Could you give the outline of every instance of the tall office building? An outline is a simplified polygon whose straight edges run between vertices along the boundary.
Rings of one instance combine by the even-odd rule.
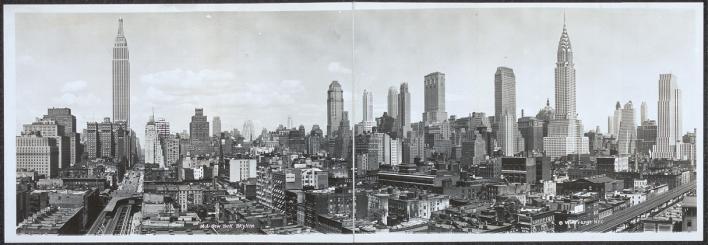
[[[633,105],[631,101],[627,102],[622,110],[622,119],[620,122],[620,127],[618,137],[618,153],[621,155],[627,155],[635,153],[636,141],[636,125],[634,121],[635,115]]]
[[[222,131],[221,130],[221,122],[220,117],[216,116],[214,118],[213,116],[212,125],[213,129],[212,130],[212,134],[216,136],[220,136]]]
[[[113,121],[125,121],[129,128],[130,118],[130,74],[129,55],[127,41],[124,35],[122,17],[119,20],[119,26],[113,49],[112,75],[113,87]]]
[[[573,60],[573,53],[568,33],[564,22],[561,38],[559,41],[557,53],[557,59],[555,71],[555,114],[548,127],[548,137],[544,137],[544,149],[549,157],[558,157],[570,154],[586,154],[589,152],[588,145],[588,138],[583,136],[583,129],[581,121],[577,118],[576,107],[576,89],[575,70]]]
[[[159,118],[154,122],[158,133],[159,138],[162,139],[166,138],[170,133],[170,127],[169,122],[168,122],[163,118]]]
[[[373,112],[373,96],[372,92],[368,91],[365,89],[363,93],[362,101],[363,105],[363,111],[362,116],[363,114],[362,122],[372,122],[374,121]]]
[[[388,91],[387,100],[387,109],[388,115],[394,118],[399,119],[398,112],[399,108],[398,101],[399,93],[396,87],[395,86],[391,86]]]
[[[408,84],[405,82],[400,85],[400,91],[398,95],[398,111],[400,127],[400,133],[401,137],[406,137],[406,130],[411,127],[407,127],[411,121],[411,99],[410,94],[408,90]]]
[[[608,132],[608,136],[611,137],[613,136],[614,128],[614,117],[612,116],[608,116],[608,128],[607,126]]]
[[[190,128],[190,136],[192,140],[208,141],[210,137],[209,132],[209,123],[207,120],[207,116],[204,115],[202,108],[195,108],[195,115],[191,117]]]
[[[647,107],[647,105],[645,101],[644,100],[641,104],[640,113],[640,124],[648,120]]]
[[[680,100],[681,92],[677,85],[676,78],[673,74],[660,74],[659,83],[658,115],[657,122],[657,140],[653,155],[656,158],[664,158],[671,159],[675,158],[680,151],[677,147],[681,133],[681,102]]]
[[[339,129],[340,124],[342,120],[343,108],[343,92],[340,84],[336,81],[332,81],[327,92],[327,137],[335,137],[334,133]]]
[[[649,155],[653,149],[656,144],[657,136],[657,124],[655,120],[647,120],[642,122],[637,128],[637,135],[636,152],[640,154],[644,154]]]
[[[495,76],[494,85],[495,83],[495,119],[498,126],[496,130],[497,142],[506,156],[511,156],[516,152],[515,145],[515,134],[517,130],[516,119],[516,103],[515,76],[513,70],[506,67],[498,67]]]
[[[158,164],[161,168],[165,167],[164,158],[160,141],[159,133],[155,124],[154,117],[150,115],[150,118],[146,125],[145,132],[145,140],[144,153],[145,163],[152,164]]]
[[[80,161],[81,152],[79,152],[80,144],[79,140],[80,136],[77,132],[76,117],[71,114],[71,108],[49,108],[47,114],[43,116],[42,120],[52,120],[56,122],[59,126],[63,127],[63,135],[69,138],[70,157],[69,161],[71,167],[72,166]]]
[[[60,124],[53,120],[49,119],[41,119],[29,124],[23,124],[23,131],[28,132],[38,132],[40,137],[49,138],[53,138],[53,141],[58,151],[58,163],[56,167],[59,169],[65,169],[70,167],[70,146],[69,137],[65,136],[64,128]]]
[[[445,74],[440,72],[435,72],[429,74],[424,77],[424,107],[423,120],[426,125],[432,124],[437,122],[441,122],[447,119],[447,114],[445,110]]]
[[[619,101],[617,101],[614,113],[612,117],[612,126],[611,130],[608,131],[611,136],[611,137],[618,138],[619,135],[620,123],[622,119],[622,109],[621,105]]]
[[[517,151],[521,151],[532,152],[532,151],[541,152],[543,151],[543,127],[544,121],[539,120],[535,117],[524,117],[522,112],[522,117],[518,119],[517,124],[518,129],[522,136],[524,140],[524,149],[517,149]]]
[[[164,137],[163,140],[162,148],[164,155],[164,161],[166,166],[173,166],[178,163],[181,154],[180,149],[180,139],[179,135],[175,134],[170,134]]]
[[[58,176],[59,166],[59,149],[55,137],[43,137],[39,131],[24,131],[20,136],[16,136],[16,166],[18,170],[23,169],[36,171],[39,175],[44,175],[49,178]]]
[[[255,134],[255,130],[253,122],[250,120],[245,121],[243,127],[243,132],[242,132],[244,139],[245,142],[250,142],[254,140],[257,136]]]
[[[98,122],[87,122],[87,127],[85,135],[84,133],[85,141],[85,151],[87,152],[88,160],[92,160],[100,157],[100,143]]]
[[[103,122],[98,124],[98,132],[100,151],[100,157],[107,158],[112,158],[115,156],[114,133],[113,134],[114,129],[113,124],[109,117],[105,117]]]

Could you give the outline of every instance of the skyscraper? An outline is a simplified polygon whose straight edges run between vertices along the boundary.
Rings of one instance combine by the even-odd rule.
[[[124,35],[122,18],[120,18],[118,31],[113,49],[112,82],[113,80],[113,121],[125,121],[129,128],[130,118],[130,74],[129,55],[127,41]]]
[[[327,100],[327,137],[335,137],[334,133],[339,129],[340,124],[342,120],[343,108],[343,92],[340,84],[336,81],[332,81],[327,92],[328,93]]]
[[[555,103],[556,105],[554,118],[549,125],[549,136],[544,138],[544,149],[549,157],[558,157],[570,154],[586,154],[589,152],[588,145],[588,138],[583,136],[583,129],[581,121],[577,118],[576,107],[576,89],[575,70],[573,60],[573,53],[568,33],[564,22],[561,38],[559,41],[557,53],[557,59],[555,71]]]
[[[399,118],[398,113],[398,101],[399,93],[396,87],[395,86],[391,86],[388,91],[387,101],[388,103],[387,105],[388,109],[387,111],[389,116],[390,116],[397,119]]]
[[[52,120],[56,122],[59,126],[63,127],[63,136],[69,137],[70,157],[69,161],[71,166],[75,164],[80,161],[80,157],[81,153],[79,151],[80,142],[79,141],[79,136],[77,132],[76,117],[71,114],[71,108],[49,108],[47,114],[43,116],[43,120]]]
[[[410,104],[411,102],[410,98],[410,94],[408,90],[408,84],[404,81],[400,86],[400,91],[398,95],[398,112],[401,131],[400,134],[402,137],[406,137],[405,130],[406,132],[406,126],[410,124],[411,118]]]
[[[165,167],[163,155],[162,150],[162,145],[160,144],[160,140],[158,130],[154,120],[154,116],[150,116],[150,118],[146,125],[145,130],[145,142],[144,151],[145,163],[154,164],[158,164],[161,168]]]
[[[209,134],[209,121],[208,123],[207,118],[203,113],[203,108],[195,108],[195,115],[191,117],[190,128],[190,136],[192,140],[208,141],[210,137]]]
[[[426,125],[442,121],[447,119],[447,114],[445,110],[445,74],[440,72],[435,72],[429,74],[424,77],[424,107],[423,120]]]
[[[253,123],[251,120],[247,120],[245,123],[244,121],[243,130],[242,134],[243,132],[244,141],[247,142],[253,141],[256,136],[255,135],[255,131]]]
[[[515,80],[515,76],[512,69],[505,67],[498,67],[495,76],[494,85],[495,83],[495,117],[498,126],[496,134],[498,143],[506,156],[511,156],[517,151],[514,147],[515,143],[515,132],[517,131],[516,118],[516,103]]]
[[[168,122],[163,118],[157,118],[159,119],[155,121],[155,126],[157,130],[159,138],[162,139],[166,138],[170,133],[170,127],[169,122]]]
[[[612,133],[614,132],[614,117],[612,116],[608,116],[608,136],[612,137]]]
[[[363,99],[362,97],[363,107],[363,111],[362,116],[363,114],[362,122],[372,122],[374,121],[373,116],[373,96],[372,92],[368,91],[365,89],[363,93]]]
[[[614,113],[612,119],[612,131],[610,131],[610,135],[614,137],[614,138],[618,138],[619,135],[620,123],[622,119],[622,109],[621,105],[619,101],[617,101]]]
[[[642,122],[637,128],[637,135],[636,152],[642,154],[650,154],[656,144],[657,136],[657,124],[655,120],[647,120]]]
[[[28,132],[39,132],[39,136],[45,138],[53,138],[53,141],[58,151],[58,163],[55,167],[59,169],[67,169],[70,165],[70,150],[69,137],[65,136],[64,129],[60,124],[53,120],[49,119],[41,119],[37,121],[30,124],[23,125],[23,131]]]
[[[618,137],[618,154],[623,155],[634,154],[636,147],[636,126],[634,121],[635,115],[633,105],[631,101],[627,102],[622,110],[622,118],[620,122],[620,127]]]
[[[645,101],[642,101],[640,111],[640,124],[648,120],[647,107],[647,105]]]
[[[658,113],[657,124],[657,141],[653,154],[655,158],[664,158],[671,159],[677,156],[675,154],[681,150],[677,149],[677,143],[681,134],[681,105],[680,100],[681,92],[677,85],[676,78],[673,74],[660,74],[659,83]]]
[[[220,117],[216,116],[214,118],[213,116],[212,125],[213,129],[212,130],[212,134],[216,136],[220,136],[221,132],[221,122]]]

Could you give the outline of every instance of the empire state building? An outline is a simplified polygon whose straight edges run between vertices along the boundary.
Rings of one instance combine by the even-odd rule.
[[[127,43],[123,30],[123,21],[121,17],[119,23],[118,32],[115,41],[113,49],[112,74],[113,94],[113,118],[114,122],[124,122],[129,128],[130,124],[130,74],[129,55]]]
[[[548,128],[548,137],[544,137],[544,148],[546,155],[552,158],[564,156],[571,154],[586,154],[589,152],[588,145],[588,138],[583,136],[583,126],[576,113],[576,85],[575,72],[572,47],[565,23],[564,24],[557,51],[557,59],[555,71],[555,103],[556,109],[554,118],[550,122]]]

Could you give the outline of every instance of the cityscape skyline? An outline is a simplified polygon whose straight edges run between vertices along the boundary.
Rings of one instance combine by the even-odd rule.
[[[460,79],[459,74],[455,71],[460,69],[459,68],[453,69],[439,69],[439,71],[447,74],[447,81],[449,88],[447,92],[448,100],[447,102],[448,106],[454,108],[447,110],[449,115],[465,116],[473,112],[485,112],[490,114],[493,103],[493,98],[485,96],[478,96],[481,91],[486,91],[485,87],[490,88],[489,92],[484,92],[481,94],[491,94],[493,83],[493,77],[494,69],[486,72],[488,79],[484,81],[475,82],[471,84],[479,89],[469,89],[471,90],[457,89],[460,87],[470,86],[466,83],[459,83]],[[88,118],[94,117],[89,121],[99,121],[106,116],[110,116],[110,113],[100,114],[94,111],[87,113],[82,113],[84,105],[78,105],[79,102],[86,102],[96,104],[101,104],[97,102],[106,97],[95,95],[102,93],[95,90],[90,91],[87,95],[79,95],[71,92],[80,89],[87,91],[88,89],[101,86],[95,82],[89,83],[90,79],[83,79],[63,84],[58,90],[64,90],[65,92],[61,99],[54,98],[54,101],[46,104],[56,105],[55,107],[69,106],[75,111],[79,125],[84,125]],[[412,121],[417,121],[422,113],[422,100],[417,98],[422,98],[422,84],[423,76],[421,75],[416,79],[404,79],[412,75],[401,76],[400,81],[391,81],[391,84],[383,83],[387,86],[367,86],[367,80],[371,80],[369,77],[368,71],[363,74],[355,74],[357,78],[357,90],[369,89],[378,98],[374,98],[374,117],[378,117],[385,111],[387,106],[385,97],[388,87],[398,85],[401,81],[405,81],[409,83],[412,97]],[[209,116],[221,116],[223,121],[224,129],[240,128],[245,120],[255,120],[257,132],[264,127],[272,129],[279,124],[286,125],[287,117],[279,118],[262,119],[247,113],[237,113],[243,108],[235,107],[231,107],[225,108],[217,106],[201,105],[191,106],[205,108],[205,113]],[[135,90],[142,90],[144,85],[141,81],[148,81],[164,85],[165,81],[158,81],[168,76],[167,80],[184,79],[189,80],[193,83],[201,81],[199,77],[204,76],[213,76],[217,79],[229,80],[228,78],[236,77],[236,73],[205,70],[200,71],[175,69],[177,70],[158,72],[160,74],[145,75],[133,74],[133,80],[139,80],[139,82],[133,82],[132,87]],[[339,80],[344,88],[345,107],[345,111],[351,111],[351,98],[352,91],[346,87],[352,83],[346,77],[351,75],[352,66],[347,63],[346,55],[342,55],[337,62],[331,62],[326,65],[328,72],[333,71],[337,71],[344,75],[343,79],[332,79],[338,75],[313,82],[293,82],[281,81],[282,87],[289,87],[291,88],[301,86],[312,87],[305,89],[306,93],[322,94],[316,92],[321,90],[321,86],[314,85],[325,84],[332,80]],[[600,125],[603,132],[607,132],[605,119],[606,115],[597,118],[592,115],[597,114],[609,114],[612,109],[611,105],[618,101],[626,101],[631,100],[638,104],[641,101],[649,101],[648,105],[648,118],[653,119],[657,117],[655,103],[650,103],[653,99],[648,95],[656,93],[655,89],[651,89],[652,86],[646,86],[649,88],[641,90],[647,94],[649,98],[637,99],[632,99],[624,98],[631,96],[618,97],[607,102],[608,106],[607,112],[595,112],[601,110],[589,111],[586,113],[580,113],[581,117],[585,123],[587,128],[595,128],[595,126]],[[518,96],[517,100],[519,104],[517,114],[523,109],[530,113],[534,113],[540,109],[545,103],[546,98],[551,98],[551,102],[554,103],[551,93],[531,98],[523,91],[528,91],[527,86],[532,82],[524,82],[524,80],[529,81],[527,73],[525,77],[522,73],[528,69],[523,66],[509,66],[517,72]],[[189,107],[182,109],[176,110],[164,105],[156,105],[157,117],[164,117],[173,124],[173,127],[177,132],[188,127],[188,116],[182,117],[176,115],[181,114],[189,115],[190,111]],[[311,101],[308,103],[303,103],[307,110],[300,110],[314,115],[312,116],[297,116],[293,118],[295,125],[304,124],[309,131],[313,124],[317,124],[321,127],[326,124],[325,119],[320,112],[325,109],[317,106],[318,101]],[[452,13],[455,18],[444,18],[444,21],[459,21],[467,13],[474,13],[483,15],[488,13],[478,10],[470,10],[466,11],[458,10],[430,10],[424,12],[428,15],[433,15],[439,13]],[[582,62],[586,65],[578,72],[578,91],[585,87],[589,86],[589,82],[583,78],[582,74],[586,74],[587,67],[591,67],[598,66],[595,64],[588,66],[586,62]],[[573,18],[582,18],[588,13],[573,13],[579,10],[567,10],[567,21],[570,26],[577,26],[583,23],[574,23]],[[39,61],[33,58],[38,56],[23,54],[21,47],[18,47],[18,60],[28,60],[23,64],[29,64]],[[579,98],[578,105],[578,111],[583,112],[583,104],[586,104],[587,99],[585,93],[579,92],[577,97]],[[587,31],[581,27],[575,27],[570,31],[576,36],[583,36],[587,35]],[[148,116],[137,116],[143,114],[138,112],[133,114],[134,122],[138,125],[145,125],[136,121],[147,121]],[[126,35],[130,38],[141,38],[132,36],[140,35],[132,33],[139,33],[140,27],[135,25],[136,30],[131,30],[127,27]],[[136,64],[138,56],[134,50],[131,60],[133,70],[140,69],[140,64]],[[130,50],[139,49],[147,44],[139,43],[133,41]],[[684,75],[680,73],[674,73],[677,77],[679,84],[688,83],[683,80]],[[471,100],[478,103],[469,103],[470,98],[464,99],[458,90],[463,94],[473,93]],[[393,15],[398,14],[409,18],[412,14],[405,11],[396,11]],[[648,75],[653,75],[653,79],[649,81],[639,82],[637,84],[655,82],[658,73]],[[361,43],[357,41],[358,45],[355,51],[368,46],[365,42]],[[192,14],[185,15],[195,15],[199,17],[211,20],[217,16],[210,14],[211,18],[204,17],[204,15]],[[18,121],[22,121],[23,118],[30,119],[29,115],[18,114]],[[365,59],[367,55],[356,55],[362,52],[355,52],[355,59]],[[589,54],[583,54],[576,58],[576,60],[584,61]],[[436,70],[432,69],[423,69],[418,73],[427,74]],[[538,107],[526,102],[530,100],[539,100]],[[149,93],[160,93],[165,96],[164,91],[153,90],[149,87]],[[113,22],[110,29],[113,29],[112,34],[115,37],[115,19],[112,19]],[[691,101],[691,94],[686,92],[685,101]],[[40,110],[43,108],[33,108],[26,110],[21,110],[27,112]],[[363,12],[362,15],[378,16],[379,14]],[[695,105],[684,102],[687,106],[686,110]],[[689,129],[696,126],[683,125],[683,128]],[[637,74],[636,77],[647,77],[647,74]],[[475,61],[474,57],[467,60],[461,60],[464,62]],[[539,73],[549,73],[544,69],[539,69]],[[606,73],[615,73],[618,71],[612,70],[607,70]],[[543,14],[544,20],[549,19],[548,14]],[[215,84],[230,84],[225,81],[222,81]],[[452,57],[452,60],[459,61],[460,57]],[[357,16],[361,16],[362,21],[366,22],[365,18],[358,13]],[[550,39],[544,35],[538,35],[544,39]],[[18,91],[23,91],[22,86],[18,86]],[[358,106],[356,115],[361,115]],[[359,30],[366,34],[369,30]],[[22,73],[18,72],[18,77],[23,77]],[[239,87],[239,82],[231,83]],[[554,28],[549,27],[543,29],[558,29],[558,27]],[[135,108],[136,100],[131,101]],[[502,64],[483,64],[485,65],[504,65]],[[397,69],[394,69],[392,73],[398,73]],[[690,73],[686,73],[690,82]],[[213,85],[214,83],[207,82],[206,85]],[[356,101],[355,104],[360,105],[361,101]],[[140,111],[147,111],[146,108],[141,108]],[[693,120],[684,120],[685,124]],[[575,38],[581,40],[576,42],[582,42],[583,38]],[[524,47],[519,47],[518,50],[524,50]],[[483,65],[478,64],[473,67],[479,67]],[[630,86],[623,82],[622,86]],[[505,12],[512,12],[516,10],[508,10]],[[100,30],[91,30],[91,32],[97,32]],[[361,95],[360,91],[354,93]],[[96,16],[96,18],[105,19],[101,17]],[[125,25],[129,25],[128,19]],[[557,22],[554,26],[560,26]],[[665,63],[669,64],[669,58]],[[301,99],[299,97],[289,99]],[[311,96],[305,96],[304,98],[313,97]],[[461,101],[464,106],[460,107]],[[435,49],[438,47],[433,47],[429,49]],[[480,25],[474,22],[475,26]],[[357,26],[367,26],[365,24]],[[627,94],[632,94],[629,90]],[[108,100],[103,99],[103,103]],[[561,12],[554,11],[556,14]],[[223,15],[218,17],[225,18]],[[18,21],[19,25],[23,22]],[[552,63],[548,62],[549,67]],[[279,19],[274,16],[273,19]],[[583,46],[588,46],[588,44],[584,44]],[[388,79],[380,79],[387,81]],[[583,50],[588,48],[584,47]],[[70,106],[72,104],[76,106]]]
[[[11,13],[10,65],[11,115],[5,122],[20,124],[8,149],[15,157],[5,157],[16,181],[7,188],[7,225],[13,239],[52,234],[73,236],[172,235],[319,235],[348,234],[391,238],[400,235],[499,235],[519,233],[576,233],[580,238],[591,233],[626,236],[671,232],[670,239],[696,234],[705,227],[697,210],[703,194],[703,135],[700,83],[701,56],[695,53],[702,39],[697,8],[517,8],[354,10],[348,11],[304,11],[104,13]]]

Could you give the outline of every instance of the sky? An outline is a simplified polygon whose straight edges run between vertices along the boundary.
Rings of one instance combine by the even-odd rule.
[[[465,116],[473,112],[485,112],[492,116],[494,109],[494,73],[499,65],[511,67],[516,75],[517,115],[535,115],[549,97],[553,106],[554,69],[557,45],[562,29],[564,14],[574,53],[577,87],[577,110],[586,130],[599,126],[604,133],[607,129],[607,117],[613,113],[615,103],[633,101],[638,124],[640,102],[647,101],[649,118],[656,119],[659,73],[671,73],[677,76],[678,85],[683,91],[683,131],[701,126],[702,109],[702,43],[698,10],[661,8],[490,8],[470,9],[387,10],[331,11],[279,12],[98,13],[94,14],[26,13],[16,15],[16,39],[17,129],[46,113],[47,107],[71,107],[81,130],[90,121],[98,121],[111,116],[111,54],[119,17],[123,18],[130,54],[131,76],[131,125],[141,138],[144,126],[152,113],[169,121],[173,133],[187,129],[195,107],[203,108],[210,121],[213,116],[221,117],[223,130],[240,129],[246,120],[253,120],[258,131],[262,128],[274,129],[278,124],[286,124],[289,114],[296,125],[304,124],[308,131],[314,123],[326,129],[326,90],[332,80],[339,80],[344,90],[345,110],[352,111],[352,97],[357,108],[349,114],[352,124],[361,121],[361,94],[365,88],[374,93],[374,115],[378,118],[386,109],[387,88],[408,82],[411,95],[412,121],[420,121],[423,109],[423,76],[438,71],[446,74],[446,107],[449,115]]]

